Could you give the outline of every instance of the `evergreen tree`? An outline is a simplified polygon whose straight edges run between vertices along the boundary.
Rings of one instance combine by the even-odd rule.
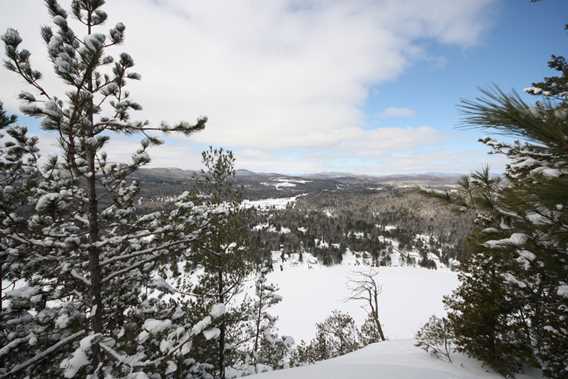
[[[201,360],[213,365],[217,378],[225,379],[226,368],[246,359],[248,351],[244,345],[250,341],[246,331],[246,323],[251,307],[250,300],[238,298],[242,291],[246,279],[253,269],[253,256],[249,247],[249,231],[243,217],[244,212],[240,205],[240,195],[233,182],[235,173],[233,153],[222,150],[210,148],[201,155],[205,168],[197,179],[199,191],[197,197],[205,207],[219,210],[219,216],[209,218],[208,234],[194,244],[193,249],[198,257],[194,262],[201,269],[198,275],[198,284],[192,288],[195,297],[190,304],[188,317],[192,319],[199,318],[200,313],[204,314],[215,303],[227,304],[227,310],[218,323],[219,334],[215,345],[207,344],[198,347],[202,352]]]
[[[13,274],[20,263],[18,259],[20,254],[21,245],[19,241],[3,237],[7,234],[21,235],[26,228],[25,216],[18,210],[29,206],[28,196],[36,185],[39,178],[39,172],[37,168],[38,153],[37,138],[27,136],[27,128],[16,126],[16,116],[6,114],[0,101],[0,189],[0,226],[1,230],[0,239],[0,297],[2,304],[0,304],[0,324],[4,325],[10,320],[10,316],[25,315],[25,306],[22,306],[22,311],[8,312],[3,307],[3,303],[8,298],[3,295],[14,288],[20,278]],[[0,346],[5,347],[6,353],[0,354],[0,367],[9,367],[17,362],[13,354],[7,354],[24,342],[26,338],[18,337],[14,338],[6,328],[0,328]]]
[[[563,57],[553,56],[548,65],[560,75],[547,78],[527,89],[527,93],[540,97],[534,104],[529,104],[516,94],[508,95],[499,90],[485,91],[484,97],[462,104],[469,124],[521,139],[511,142],[499,142],[490,137],[482,140],[494,153],[506,155],[509,160],[505,173],[506,183],[490,189],[480,180],[480,188],[485,189],[482,199],[490,211],[483,212],[479,228],[472,236],[473,251],[469,262],[462,267],[462,284],[447,302],[450,307],[450,318],[455,328],[458,347],[483,360],[509,376],[526,364],[538,364],[547,376],[554,378],[565,378],[568,374],[566,363],[568,359],[568,255],[568,191],[568,118],[568,65]]]
[[[451,358],[452,346],[454,337],[450,324],[446,318],[439,318],[435,316],[431,316],[427,323],[417,332],[416,339],[416,346],[420,347],[438,357],[443,356],[450,362],[452,362]]]
[[[0,372],[0,377],[69,377],[93,375],[121,377],[179,372],[187,362],[192,338],[207,329],[213,318],[221,316],[221,304],[212,305],[211,313],[195,325],[183,322],[181,305],[173,297],[163,295],[176,290],[160,284],[154,273],[169,270],[180,256],[192,260],[190,247],[204,231],[209,219],[222,216],[222,210],[210,208],[207,204],[195,205],[189,193],[179,196],[174,211],[160,211],[140,217],[135,206],[140,185],[128,176],[149,161],[148,146],[161,142],[150,132],[178,132],[187,135],[204,128],[206,120],[202,119],[193,125],[183,122],[173,126],[162,124],[154,128],[147,121],[131,121],[130,113],[142,107],[132,100],[126,88],[128,81],[140,79],[140,75],[133,71],[134,61],[128,54],[122,52],[116,60],[107,52],[124,41],[125,25],[119,22],[105,34],[97,32],[108,18],[103,9],[104,0],[73,0],[70,15],[54,0],[45,0],[54,27],[43,27],[41,32],[56,74],[66,87],[65,97],[59,97],[41,83],[41,73],[32,67],[30,52],[20,47],[22,39],[16,30],[10,29],[2,36],[7,56],[5,66],[26,81],[33,92],[21,92],[23,114],[41,119],[41,127],[57,136],[60,154],[49,159],[45,165],[38,167],[36,140],[27,137],[25,129],[7,126],[14,120],[1,113],[2,127],[12,139],[2,147],[2,183],[0,240],[3,279],[20,283],[19,287],[5,293],[0,325],[4,360]],[[144,138],[128,165],[109,162],[103,149],[113,134],[141,134]],[[86,36],[81,39],[71,27],[71,17],[85,26]]]
[[[275,327],[276,317],[268,313],[269,308],[283,300],[277,293],[278,287],[267,282],[267,268],[261,268],[256,280],[255,287],[256,297],[252,309],[252,317],[253,321],[251,333],[252,339],[252,345],[251,356],[255,372],[258,372],[258,364],[276,363],[276,365],[282,365],[282,363],[274,362],[285,358],[275,359],[277,357],[271,355],[283,355],[285,351],[278,351],[286,347],[286,343],[278,347],[270,345],[275,345],[279,342],[287,342],[284,339],[279,341],[275,331]],[[276,354],[277,350],[280,354]]]
[[[325,320],[316,324],[316,336],[308,343],[302,340],[297,346],[292,355],[290,361],[290,366],[298,366],[332,358],[346,354],[361,348],[358,338],[360,333],[356,326],[352,317],[348,314],[337,311],[333,311],[331,315]]]

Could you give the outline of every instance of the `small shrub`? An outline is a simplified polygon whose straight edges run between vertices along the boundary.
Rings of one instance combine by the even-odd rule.
[[[452,362],[451,358],[451,354],[453,342],[453,333],[447,319],[445,318],[439,318],[433,315],[428,321],[417,333],[415,338],[416,340],[416,346],[423,348],[426,351],[431,353],[438,358],[444,357],[450,362]]]

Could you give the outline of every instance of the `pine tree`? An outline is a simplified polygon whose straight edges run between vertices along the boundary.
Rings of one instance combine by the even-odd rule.
[[[127,54],[122,52],[116,60],[107,52],[124,41],[125,25],[119,22],[106,34],[95,32],[104,25],[107,15],[102,8],[105,0],[73,0],[70,15],[54,0],[45,0],[54,27],[42,27],[42,33],[55,73],[66,87],[65,97],[59,97],[42,85],[40,72],[32,68],[30,52],[20,47],[22,40],[16,29],[9,29],[2,37],[6,51],[5,67],[22,77],[34,93],[21,92],[23,114],[41,119],[41,127],[57,136],[60,153],[39,168],[37,161],[36,140],[27,138],[24,128],[11,128],[8,133],[14,141],[2,152],[2,182],[9,183],[12,170],[18,179],[11,185],[3,187],[0,235],[2,250],[3,279],[21,282],[20,287],[5,293],[6,307],[2,312],[3,354],[7,359],[0,370],[0,377],[41,376],[47,377],[104,376],[124,377],[133,375],[172,373],[192,363],[187,359],[193,337],[206,330],[215,318],[221,316],[222,304],[213,304],[209,315],[195,325],[184,322],[181,304],[170,296],[163,296],[176,290],[161,284],[155,273],[169,271],[179,257],[194,259],[194,253],[189,249],[204,232],[209,219],[223,217],[225,211],[202,204],[196,206],[190,193],[182,194],[176,201],[174,210],[157,212],[140,216],[135,206],[140,185],[128,176],[149,161],[147,149],[160,141],[148,133],[154,132],[177,132],[187,135],[204,128],[206,120],[201,118],[196,124],[183,123],[153,127],[146,121],[132,121],[129,114],[142,108],[132,100],[126,88],[128,81],[140,79],[140,75],[132,70],[135,61]],[[113,134],[143,135],[144,139],[128,164],[110,163],[103,149]],[[70,26],[71,16],[85,26],[86,35],[82,40]],[[2,128],[13,122],[2,113]],[[10,195],[10,187],[17,190]]]
[[[199,314],[199,307],[204,313],[213,303],[227,304],[227,311],[218,322],[219,335],[215,345],[200,346],[204,358],[215,367],[216,377],[224,379],[226,374],[226,368],[246,359],[248,352],[243,346],[250,341],[246,331],[246,318],[250,313],[251,304],[248,299],[236,299],[242,293],[244,282],[253,269],[253,256],[248,243],[249,231],[243,217],[244,212],[240,206],[240,195],[233,182],[235,173],[234,164],[235,160],[232,152],[210,148],[201,155],[205,168],[197,179],[199,192],[196,196],[205,207],[219,210],[220,215],[209,219],[207,235],[194,244],[193,249],[199,258],[193,262],[201,268],[197,285],[192,288],[195,298],[192,303],[188,317],[192,318]]]
[[[14,313],[5,311],[2,306],[6,299],[4,293],[14,288],[19,278],[13,273],[20,263],[17,259],[21,253],[21,244],[13,239],[4,238],[5,234],[21,235],[26,226],[24,215],[19,210],[29,206],[28,197],[39,179],[39,172],[37,168],[38,155],[37,138],[28,137],[26,128],[16,125],[16,117],[5,112],[0,101],[0,189],[0,227],[2,231],[0,235],[0,297],[2,304],[0,304],[0,324],[3,325],[10,320],[10,316],[23,313],[18,311]],[[0,328],[0,346],[6,347],[6,353],[0,354],[0,367],[8,367],[15,363],[14,356],[7,353],[26,341],[20,337],[13,338],[6,329]]]
[[[431,353],[437,357],[443,356],[450,362],[452,362],[451,356],[453,340],[454,340],[453,332],[449,322],[446,318],[439,318],[436,316],[431,316],[427,323],[417,332],[416,339],[416,346],[423,348],[426,351]]]
[[[323,321],[316,324],[316,336],[308,343],[302,340],[296,347],[291,357],[290,362],[290,366],[298,366],[332,358],[346,354],[355,351],[361,347],[358,337],[360,332],[357,328],[353,319],[350,315],[339,311],[333,311],[331,315]]]
[[[494,153],[506,155],[509,160],[505,173],[507,183],[495,188],[487,188],[483,200],[491,210],[484,212],[480,226],[471,237],[473,253],[468,263],[462,267],[462,285],[448,301],[450,308],[450,319],[454,325],[458,347],[483,360],[509,376],[527,364],[539,365],[547,376],[554,378],[565,378],[568,374],[565,363],[568,359],[568,268],[568,191],[568,120],[568,65],[563,57],[553,56],[548,66],[559,72],[558,76],[550,77],[526,90],[529,94],[541,97],[531,105],[516,94],[508,95],[498,89],[484,92],[484,97],[463,103],[467,124],[521,139],[513,142],[499,142],[490,137],[482,140]]]
[[[279,351],[288,346],[287,343],[276,346],[280,342],[289,342],[289,340],[279,339],[275,332],[275,323],[278,318],[268,313],[268,310],[274,305],[279,303],[282,299],[277,293],[278,287],[267,282],[268,268],[260,268],[256,281],[255,286],[256,297],[252,307],[252,315],[253,322],[251,330],[252,342],[251,356],[254,369],[256,374],[258,371],[258,363],[265,364],[271,363],[281,367],[283,356],[276,358],[275,355],[285,355],[285,351]],[[278,350],[279,354],[276,354]]]

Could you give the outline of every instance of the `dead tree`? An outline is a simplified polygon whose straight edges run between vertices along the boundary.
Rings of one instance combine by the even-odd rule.
[[[370,269],[366,271],[360,270],[354,272],[354,277],[349,280],[348,285],[351,291],[351,296],[346,300],[365,302],[362,308],[366,310],[368,314],[368,319],[372,321],[376,334],[376,342],[382,341],[386,340],[379,317],[379,305],[378,300],[382,289],[377,282],[378,271]]]

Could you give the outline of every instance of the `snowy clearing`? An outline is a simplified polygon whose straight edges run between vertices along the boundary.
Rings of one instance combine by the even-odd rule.
[[[298,197],[306,195],[304,194],[298,196],[279,198],[273,198],[258,200],[242,200],[241,207],[245,209],[252,208],[256,208],[260,210],[275,209],[286,209],[287,206],[294,203]]]
[[[453,354],[453,363],[441,359],[437,359],[423,350],[414,346],[414,341],[410,339],[394,340],[370,345],[355,352],[308,366],[265,373],[250,377],[261,379],[279,379],[283,378],[304,379],[371,379],[378,378],[395,379],[503,379],[501,375],[485,370],[478,361],[468,358],[460,354]],[[516,375],[517,379],[530,379],[543,378],[538,373]]]
[[[348,261],[343,264],[327,267],[317,264],[313,265],[309,263],[284,266],[283,271],[275,264],[275,271],[269,274],[269,281],[278,285],[283,301],[273,308],[273,314],[280,316],[277,325],[281,335],[289,335],[298,341],[311,339],[315,334],[315,324],[329,316],[332,310],[336,309],[350,313],[358,324],[362,323],[366,316],[359,303],[345,301],[350,294],[347,284],[354,271],[363,268]],[[434,270],[410,267],[380,267],[378,280],[382,287],[382,295],[380,299],[380,312],[386,336],[391,339],[413,338],[416,332],[428,319],[433,314],[440,316],[445,314],[441,297],[450,293],[458,284],[456,273],[446,269]]]

